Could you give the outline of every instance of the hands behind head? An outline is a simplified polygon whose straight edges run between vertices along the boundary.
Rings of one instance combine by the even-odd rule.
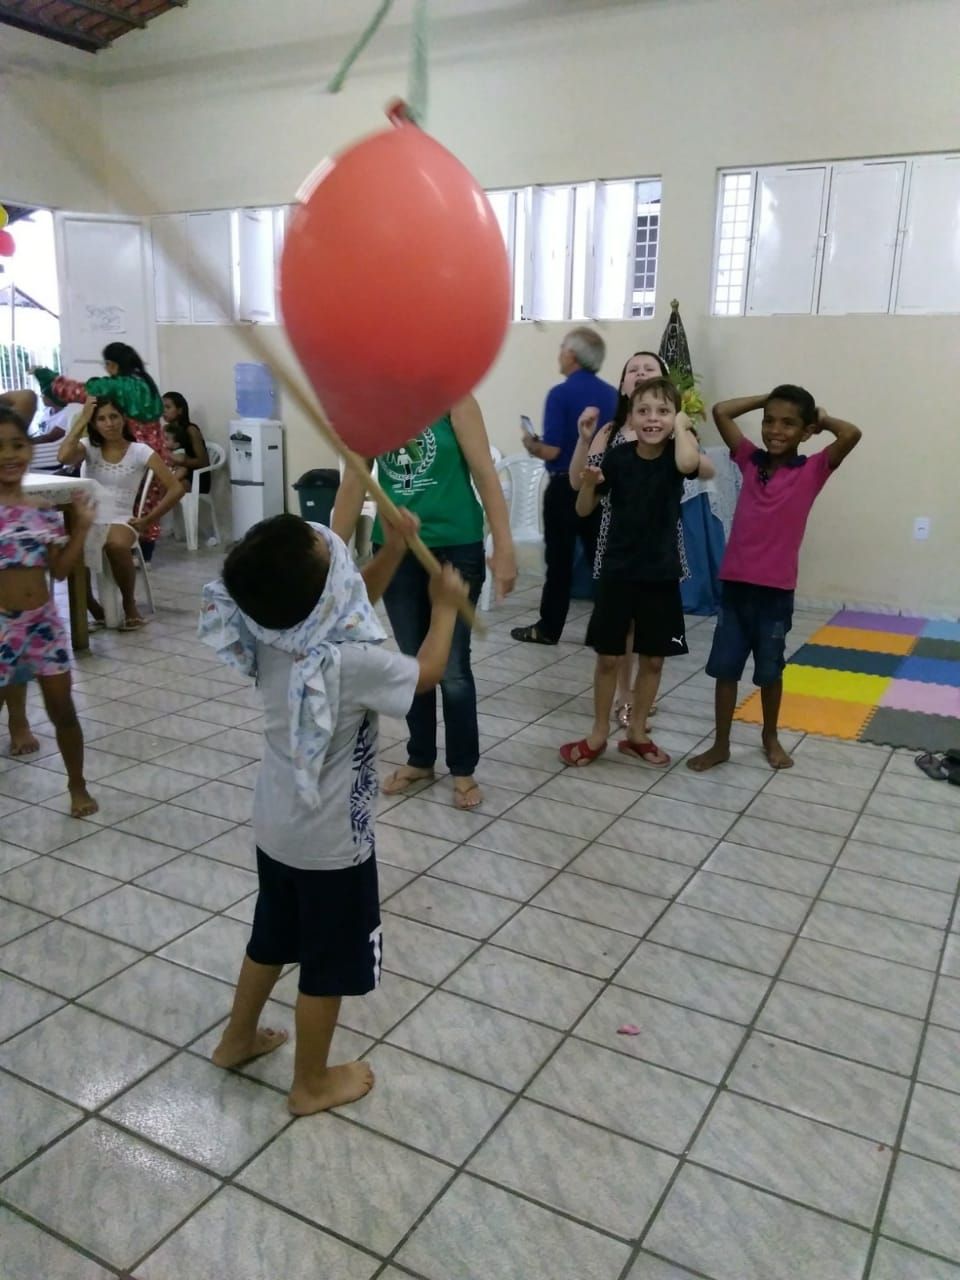
[[[418,535],[420,526],[420,520],[415,514],[403,508],[396,508],[395,513],[382,514],[381,519],[384,529],[385,544],[393,548],[406,547],[411,539]]]
[[[602,469],[596,466],[588,466],[583,471],[581,483],[591,489],[604,482],[604,477]]]
[[[469,601],[469,587],[456,569],[451,564],[444,564],[439,574],[432,576],[429,583],[430,600],[433,606],[450,607],[458,610]]]
[[[826,410],[818,406],[816,410],[816,418],[814,422],[810,427],[811,434],[818,434],[823,430],[829,415]]]
[[[597,431],[599,422],[599,409],[595,407],[587,407],[581,414],[578,420],[577,426],[580,439],[586,444],[591,443]]]

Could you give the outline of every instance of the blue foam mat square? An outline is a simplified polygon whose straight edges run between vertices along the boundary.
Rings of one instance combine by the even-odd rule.
[[[790,665],[799,665],[844,672],[887,677],[896,675],[903,660],[903,655],[890,654],[831,646],[811,644],[804,644],[789,660]]]
[[[940,620],[931,620],[926,623],[921,634],[926,638],[955,641],[960,642],[960,621]]]
[[[944,685],[960,688],[960,662],[931,658],[909,656],[902,660],[896,672],[896,678]]]

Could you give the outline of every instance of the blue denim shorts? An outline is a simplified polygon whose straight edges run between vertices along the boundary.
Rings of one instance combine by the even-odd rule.
[[[786,637],[791,628],[794,603],[794,591],[740,582],[724,581],[722,585],[721,604],[706,673],[713,678],[723,680],[740,680],[748,658],[752,653],[754,660],[753,684],[762,688],[775,684],[781,677],[785,664]]]

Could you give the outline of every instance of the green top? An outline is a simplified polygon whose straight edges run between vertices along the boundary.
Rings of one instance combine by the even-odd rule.
[[[449,413],[425,430],[412,441],[377,458],[377,475],[382,488],[397,506],[409,509],[420,518],[420,537],[428,547],[458,546],[483,541],[483,511],[472,484],[469,467],[456,436]],[[379,515],[374,525],[373,540],[380,545],[385,540]]]
[[[149,423],[158,420],[162,413],[162,400],[142,378],[134,376],[97,376],[82,382],[67,378],[47,368],[37,368],[34,373],[43,393],[63,402],[82,402],[89,396],[102,396],[114,398],[126,416],[139,422]]]

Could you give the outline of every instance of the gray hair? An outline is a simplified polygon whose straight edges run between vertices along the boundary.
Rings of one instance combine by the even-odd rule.
[[[566,333],[561,346],[569,350],[583,369],[596,373],[602,366],[606,352],[605,340],[595,331],[588,327],[578,327]]]

